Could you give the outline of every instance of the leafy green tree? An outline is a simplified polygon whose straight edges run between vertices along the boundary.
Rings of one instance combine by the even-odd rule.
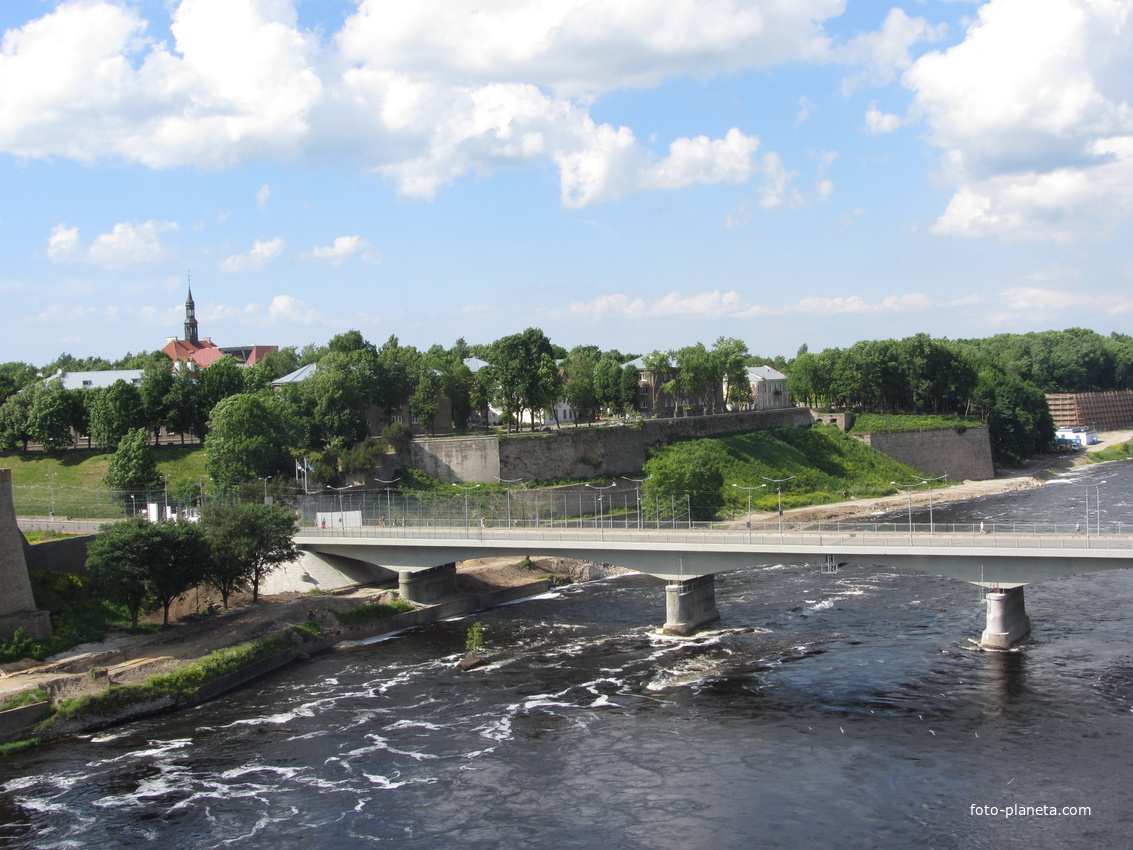
[[[0,404],[20,390],[32,383],[36,378],[36,368],[30,364],[14,361],[0,364]]]
[[[312,417],[317,445],[324,446],[336,441],[345,444],[352,444],[365,438],[369,432],[365,413],[370,402],[371,374],[370,367],[373,362],[373,356],[358,350],[347,352],[333,350],[320,360],[316,373],[300,385],[300,392],[305,398]]]
[[[139,612],[150,596],[151,568],[156,555],[150,523],[143,518],[134,517],[122,521],[105,525],[89,544],[86,568],[95,593],[126,609],[131,620],[131,628],[137,629]]]
[[[460,360],[447,365],[442,372],[441,379],[442,394],[449,401],[452,412],[453,426],[456,431],[466,431],[472,412],[472,398],[474,386],[474,376],[470,369]]]
[[[146,426],[140,393],[136,387],[119,379],[105,389],[85,390],[83,398],[87,403],[89,419],[89,434],[94,444],[103,449],[116,450],[123,436],[132,429]]]
[[[32,440],[40,444],[46,453],[51,454],[63,448],[70,448],[75,444],[72,429],[77,423],[83,406],[74,392],[64,389],[60,381],[52,380],[45,386],[36,384],[24,391],[31,394],[32,401],[28,414],[27,430]]]
[[[207,423],[215,406],[225,399],[245,392],[243,371],[234,358],[226,355],[204,369],[199,370],[196,376],[198,385],[197,402],[202,420]],[[198,432],[197,436],[203,439],[206,434]]]
[[[147,438],[147,432],[143,427],[130,430],[123,438],[111,459],[102,481],[107,488],[115,490],[145,490],[156,484],[159,476]]]
[[[566,400],[569,406],[574,410],[576,417],[585,417],[587,422],[592,421],[594,410],[598,405],[598,399],[596,387],[596,370],[599,363],[599,349],[595,346],[577,346],[569,352],[564,364],[566,379],[564,390]],[[617,372],[615,364],[615,376]]]
[[[495,398],[502,411],[521,423],[525,411],[535,411],[551,405],[557,398],[558,389],[545,361],[554,366],[554,353],[550,342],[541,329],[529,328],[523,332],[504,337],[491,344],[489,357],[496,383]]]
[[[416,387],[409,401],[411,413],[428,434],[432,434],[438,410],[438,403],[437,398],[441,391],[441,378],[431,369],[425,369],[418,379]]]
[[[207,432],[207,419],[200,408],[197,384],[194,374],[183,367],[174,374],[173,381],[165,398],[166,419],[164,423],[169,430],[180,434],[183,445],[185,434],[190,433],[199,435]]]
[[[626,365],[620,372],[619,391],[613,400],[612,407],[616,412],[629,415],[636,412],[638,402],[639,384],[638,371],[633,365]]]
[[[153,553],[149,567],[149,588],[153,597],[163,609],[163,624],[168,626],[170,606],[176,598],[201,582],[208,571],[211,556],[207,538],[198,524],[165,520],[150,524],[150,531],[153,538]]]
[[[687,503],[690,519],[694,521],[712,520],[724,503],[723,487],[724,483],[723,466],[725,458],[719,444],[711,441],[686,441],[664,448],[646,463],[644,470],[649,477],[642,486],[643,509],[646,516],[670,517],[675,503],[678,515],[683,512]]]
[[[229,596],[235,591],[251,587],[254,602],[258,601],[259,587],[264,578],[280,565],[300,557],[293,540],[298,523],[294,513],[284,506],[249,503],[233,503],[213,506],[205,510],[202,523],[211,547],[212,555],[205,580],[222,594],[223,606],[227,607]]]
[[[251,481],[275,473],[291,464],[287,448],[291,444],[289,423],[287,419],[284,404],[269,391],[261,394],[237,394],[224,399],[215,406],[208,422],[208,435],[205,441],[207,473],[220,485],[229,485]]]
[[[383,412],[387,420],[392,418],[393,414],[408,402],[414,387],[412,376],[416,373],[420,356],[416,349],[409,346],[401,346],[396,336],[392,335],[379,350],[373,369],[373,384],[371,395],[374,402]]]
[[[747,346],[740,340],[721,336],[716,340],[709,355],[710,391],[713,397],[713,407],[722,413],[725,403],[735,408],[750,403],[752,396],[750,381],[746,368]],[[722,390],[725,384],[727,388],[727,399],[719,399],[715,397],[716,393]]]
[[[26,453],[28,444],[32,438],[30,431],[30,411],[35,399],[35,394],[31,387],[23,392],[12,394],[0,407],[0,448],[10,451],[18,450]]]
[[[616,414],[621,412],[621,370],[619,361],[609,357],[603,357],[594,364],[592,371],[592,389],[595,401],[595,405]],[[568,366],[568,381],[572,380],[569,365]],[[636,384],[636,369],[634,379]]]
[[[146,358],[139,390],[143,418],[146,426],[156,441],[160,434],[160,429],[169,419],[169,398],[175,379],[170,359],[163,353],[159,351]]]

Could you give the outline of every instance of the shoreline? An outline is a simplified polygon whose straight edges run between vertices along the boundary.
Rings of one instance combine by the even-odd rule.
[[[991,479],[971,480],[932,490],[931,497],[934,506],[975,500],[983,497],[1039,487],[1062,474],[1093,465],[1087,455],[1133,439],[1133,430],[1100,432],[1099,443],[1069,456],[1043,453],[1015,470],[997,470],[997,476]],[[910,495],[898,494],[867,499],[857,499],[783,510],[783,520],[794,522],[833,522],[864,519],[882,513],[893,513],[907,511]],[[928,507],[930,495],[927,488],[910,490],[913,508]],[[775,512],[753,512],[751,516],[751,523],[774,523],[778,519]],[[743,527],[745,520],[741,517],[728,523],[730,527]]]

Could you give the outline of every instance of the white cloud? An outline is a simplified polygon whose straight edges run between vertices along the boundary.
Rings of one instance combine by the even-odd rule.
[[[961,306],[965,299],[943,302],[932,296],[921,293],[911,293],[885,296],[879,301],[870,301],[858,295],[843,297],[806,297],[792,304],[749,303],[735,290],[725,292],[715,290],[689,295],[671,292],[658,299],[631,298],[623,294],[602,295],[590,301],[571,303],[567,310],[571,313],[595,321],[607,319],[634,319],[668,317],[745,319],[766,315],[851,314],[884,314],[922,312],[945,306]]]
[[[265,184],[256,192],[256,199],[258,207],[262,210],[266,208],[269,201],[272,195],[272,189],[270,185]]]
[[[310,252],[298,255],[301,260],[321,260],[337,267],[346,259],[357,254],[361,256],[365,261],[376,264],[381,263],[381,255],[372,249],[371,243],[358,235],[337,237],[330,246],[314,246]]]
[[[980,9],[963,42],[945,51],[925,54],[904,74],[903,83],[915,93],[913,113],[928,122],[931,143],[942,149],[942,178],[956,187],[954,196],[932,230],[942,234],[1071,240],[1133,215],[1133,110],[1128,99],[1133,73],[1133,0],[992,0]]]
[[[882,134],[892,132],[898,129],[906,123],[906,119],[894,114],[881,112],[874,104],[868,108],[866,115],[866,130],[872,135]]]
[[[817,109],[817,105],[804,95],[798,99],[799,109],[796,115],[795,126],[799,127],[807,120],[812,112]]]
[[[282,253],[286,242],[281,236],[270,240],[262,241],[255,241],[250,251],[246,253],[232,255],[219,261],[219,266],[222,271],[229,272],[256,271],[260,270]]]
[[[103,233],[96,237],[87,253],[88,260],[93,265],[106,269],[118,269],[154,263],[163,255],[163,246],[158,235],[163,232],[180,229],[176,223],[150,220],[142,223],[117,223],[110,233]]]
[[[887,84],[895,78],[897,72],[908,68],[914,63],[910,48],[920,41],[937,41],[947,33],[947,25],[932,26],[922,18],[911,18],[900,8],[891,8],[880,30],[859,35],[848,42],[833,49],[832,54],[837,60],[848,64],[865,66],[866,70],[858,71],[844,79],[842,85],[843,94],[848,96],[864,84],[869,83],[877,85]]]
[[[64,224],[59,224],[53,229],[48,241],[47,256],[54,262],[72,262],[81,256],[81,247],[80,247],[77,227],[69,227]]]
[[[85,251],[81,245],[78,229],[61,224],[54,228],[48,242],[47,256],[54,262],[81,262],[104,269],[113,270],[152,264],[162,258],[165,249],[159,235],[164,232],[179,230],[179,225],[174,222],[150,220],[145,222],[122,222],[115,224],[111,232],[99,234]]]
[[[0,59],[0,151],[28,157],[63,156],[81,160],[119,159],[157,167],[191,166],[221,168],[256,159],[330,161],[387,175],[402,194],[426,198],[462,175],[552,162],[560,168],[562,203],[572,207],[616,199],[635,191],[747,180],[756,172],[756,137],[735,127],[722,138],[693,136],[671,140],[667,156],[657,156],[638,142],[631,129],[593,122],[587,105],[603,91],[654,85],[687,74],[702,77],[790,61],[829,60],[833,54],[822,21],[842,13],[843,0],[797,0],[793,3],[667,0],[650,3],[596,4],[588,0],[431,0],[409,5],[363,0],[338,32],[327,37],[300,29],[292,0],[185,0],[172,6],[169,38],[153,31],[138,7],[111,0],[64,0],[52,12],[5,33]],[[885,52],[876,46],[852,51],[875,56]],[[256,201],[265,206],[271,189],[264,186]]]
[[[305,325],[319,324],[325,322],[317,310],[308,306],[301,300],[288,295],[275,295],[268,310],[268,322],[273,323],[287,323]]]

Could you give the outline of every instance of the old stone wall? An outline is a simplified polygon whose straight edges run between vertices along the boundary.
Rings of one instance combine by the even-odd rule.
[[[81,536],[45,541],[32,546],[26,545],[24,551],[28,571],[46,571],[61,572],[77,575],[86,575],[87,546],[96,536],[91,534]]]
[[[630,474],[641,470],[647,460],[649,447],[684,439],[779,427],[801,427],[811,424],[811,413],[802,407],[767,411],[746,411],[707,416],[643,420],[634,424],[568,427],[550,432],[459,438],[416,439],[410,447],[410,463],[445,482],[483,481],[493,482],[499,479],[541,480]]]
[[[0,469],[0,587],[4,588],[0,596],[0,616],[35,610],[34,602],[24,554],[25,541],[16,522],[12,490],[11,469]]]
[[[854,435],[858,439],[875,449],[918,470],[924,475],[936,477],[947,473],[951,480],[979,480],[993,478],[995,474],[988,429],[977,427],[959,432],[955,429]]]

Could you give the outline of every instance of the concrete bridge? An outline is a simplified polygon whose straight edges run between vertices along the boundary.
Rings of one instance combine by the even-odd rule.
[[[312,555],[332,562],[345,558],[398,571],[402,596],[412,601],[429,602],[455,591],[455,565],[457,561],[494,556],[544,555],[613,564],[666,579],[666,632],[686,635],[719,617],[715,601],[714,574],[751,566],[806,562],[833,573],[846,564],[879,565],[956,578],[991,589],[986,598],[987,624],[980,643],[991,648],[1009,648],[1031,631],[1022,593],[1026,584],[1092,571],[1133,568],[1133,534],[988,533],[946,534],[844,529],[753,534],[750,530],[703,529],[659,530],[608,528],[548,528],[357,527],[341,529],[302,528],[295,544]]]

